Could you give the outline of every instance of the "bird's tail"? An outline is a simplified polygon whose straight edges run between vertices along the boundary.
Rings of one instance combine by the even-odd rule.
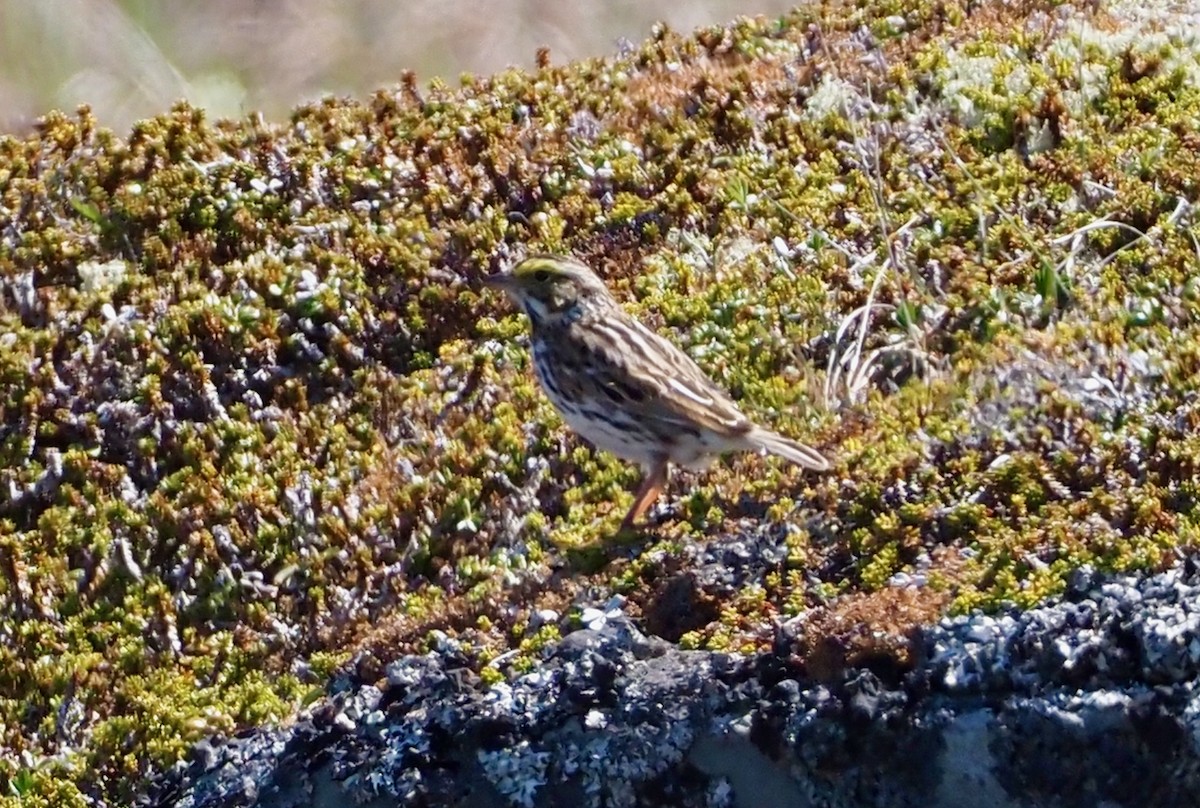
[[[829,461],[816,449],[768,430],[759,428],[755,430],[748,436],[751,443],[761,449],[784,458],[803,467],[816,471],[828,471],[831,467]]]

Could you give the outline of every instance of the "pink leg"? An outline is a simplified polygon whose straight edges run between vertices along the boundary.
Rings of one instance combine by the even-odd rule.
[[[667,482],[667,464],[665,460],[657,463],[648,471],[638,490],[633,504],[623,521],[619,530],[623,531],[630,530],[635,522],[649,507],[661,493]]]

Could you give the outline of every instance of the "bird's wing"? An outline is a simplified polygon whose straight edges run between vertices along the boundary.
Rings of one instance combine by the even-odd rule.
[[[723,390],[711,381],[694,361],[679,348],[628,316],[610,316],[592,322],[576,333],[585,334],[586,349],[593,360],[582,363],[599,393],[645,422],[658,421],[692,431],[697,426],[730,438],[744,435],[755,427]]]

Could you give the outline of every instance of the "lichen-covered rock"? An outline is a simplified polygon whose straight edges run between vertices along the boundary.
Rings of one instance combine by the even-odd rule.
[[[158,804],[194,808],[345,804],[556,806],[931,806],[1189,806],[1200,783],[1200,716],[1195,708],[1200,652],[1155,630],[1165,622],[1183,626],[1200,614],[1200,574],[1178,569],[1150,578],[1099,579],[1057,603],[1023,613],[946,620],[912,639],[922,661],[890,682],[868,668],[846,669],[834,682],[813,682],[785,654],[799,625],[781,634],[776,652],[753,657],[678,649],[640,634],[624,616],[612,616],[596,629],[580,628],[544,649],[537,671],[487,688],[473,680],[453,646],[390,662],[383,687],[343,680],[332,703],[286,730],[266,730],[201,753],[159,785]]]

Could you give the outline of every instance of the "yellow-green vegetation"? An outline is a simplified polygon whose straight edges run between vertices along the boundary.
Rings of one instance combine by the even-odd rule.
[[[147,773],[175,763],[195,740],[292,715],[353,651],[428,651],[433,630],[454,636],[488,682],[529,669],[558,635],[552,624],[527,633],[532,611],[598,604],[617,590],[654,631],[688,646],[751,651],[771,643],[772,621],[845,596],[867,615],[885,611],[898,573],[927,579],[893,614],[1030,605],[1061,590],[1071,569],[1154,570],[1194,547],[1200,534],[1200,242],[1194,205],[1200,198],[1200,63],[1193,29],[1162,11],[1053,4],[830,4],[683,36],[664,31],[624,56],[468,80],[461,88],[402,86],[363,103],[332,100],[296,111],[289,123],[215,122],[184,105],[121,136],[96,129],[88,112],[48,116],[33,139],[0,141],[0,805],[129,804]],[[679,342],[762,423],[829,450],[837,470],[815,477],[755,456],[678,477],[644,542],[613,537],[637,473],[571,437],[531,379],[522,320],[477,281],[522,250],[569,250],[594,264],[629,308]],[[778,560],[739,567],[740,587],[684,578],[697,549],[751,534],[773,540]]]

